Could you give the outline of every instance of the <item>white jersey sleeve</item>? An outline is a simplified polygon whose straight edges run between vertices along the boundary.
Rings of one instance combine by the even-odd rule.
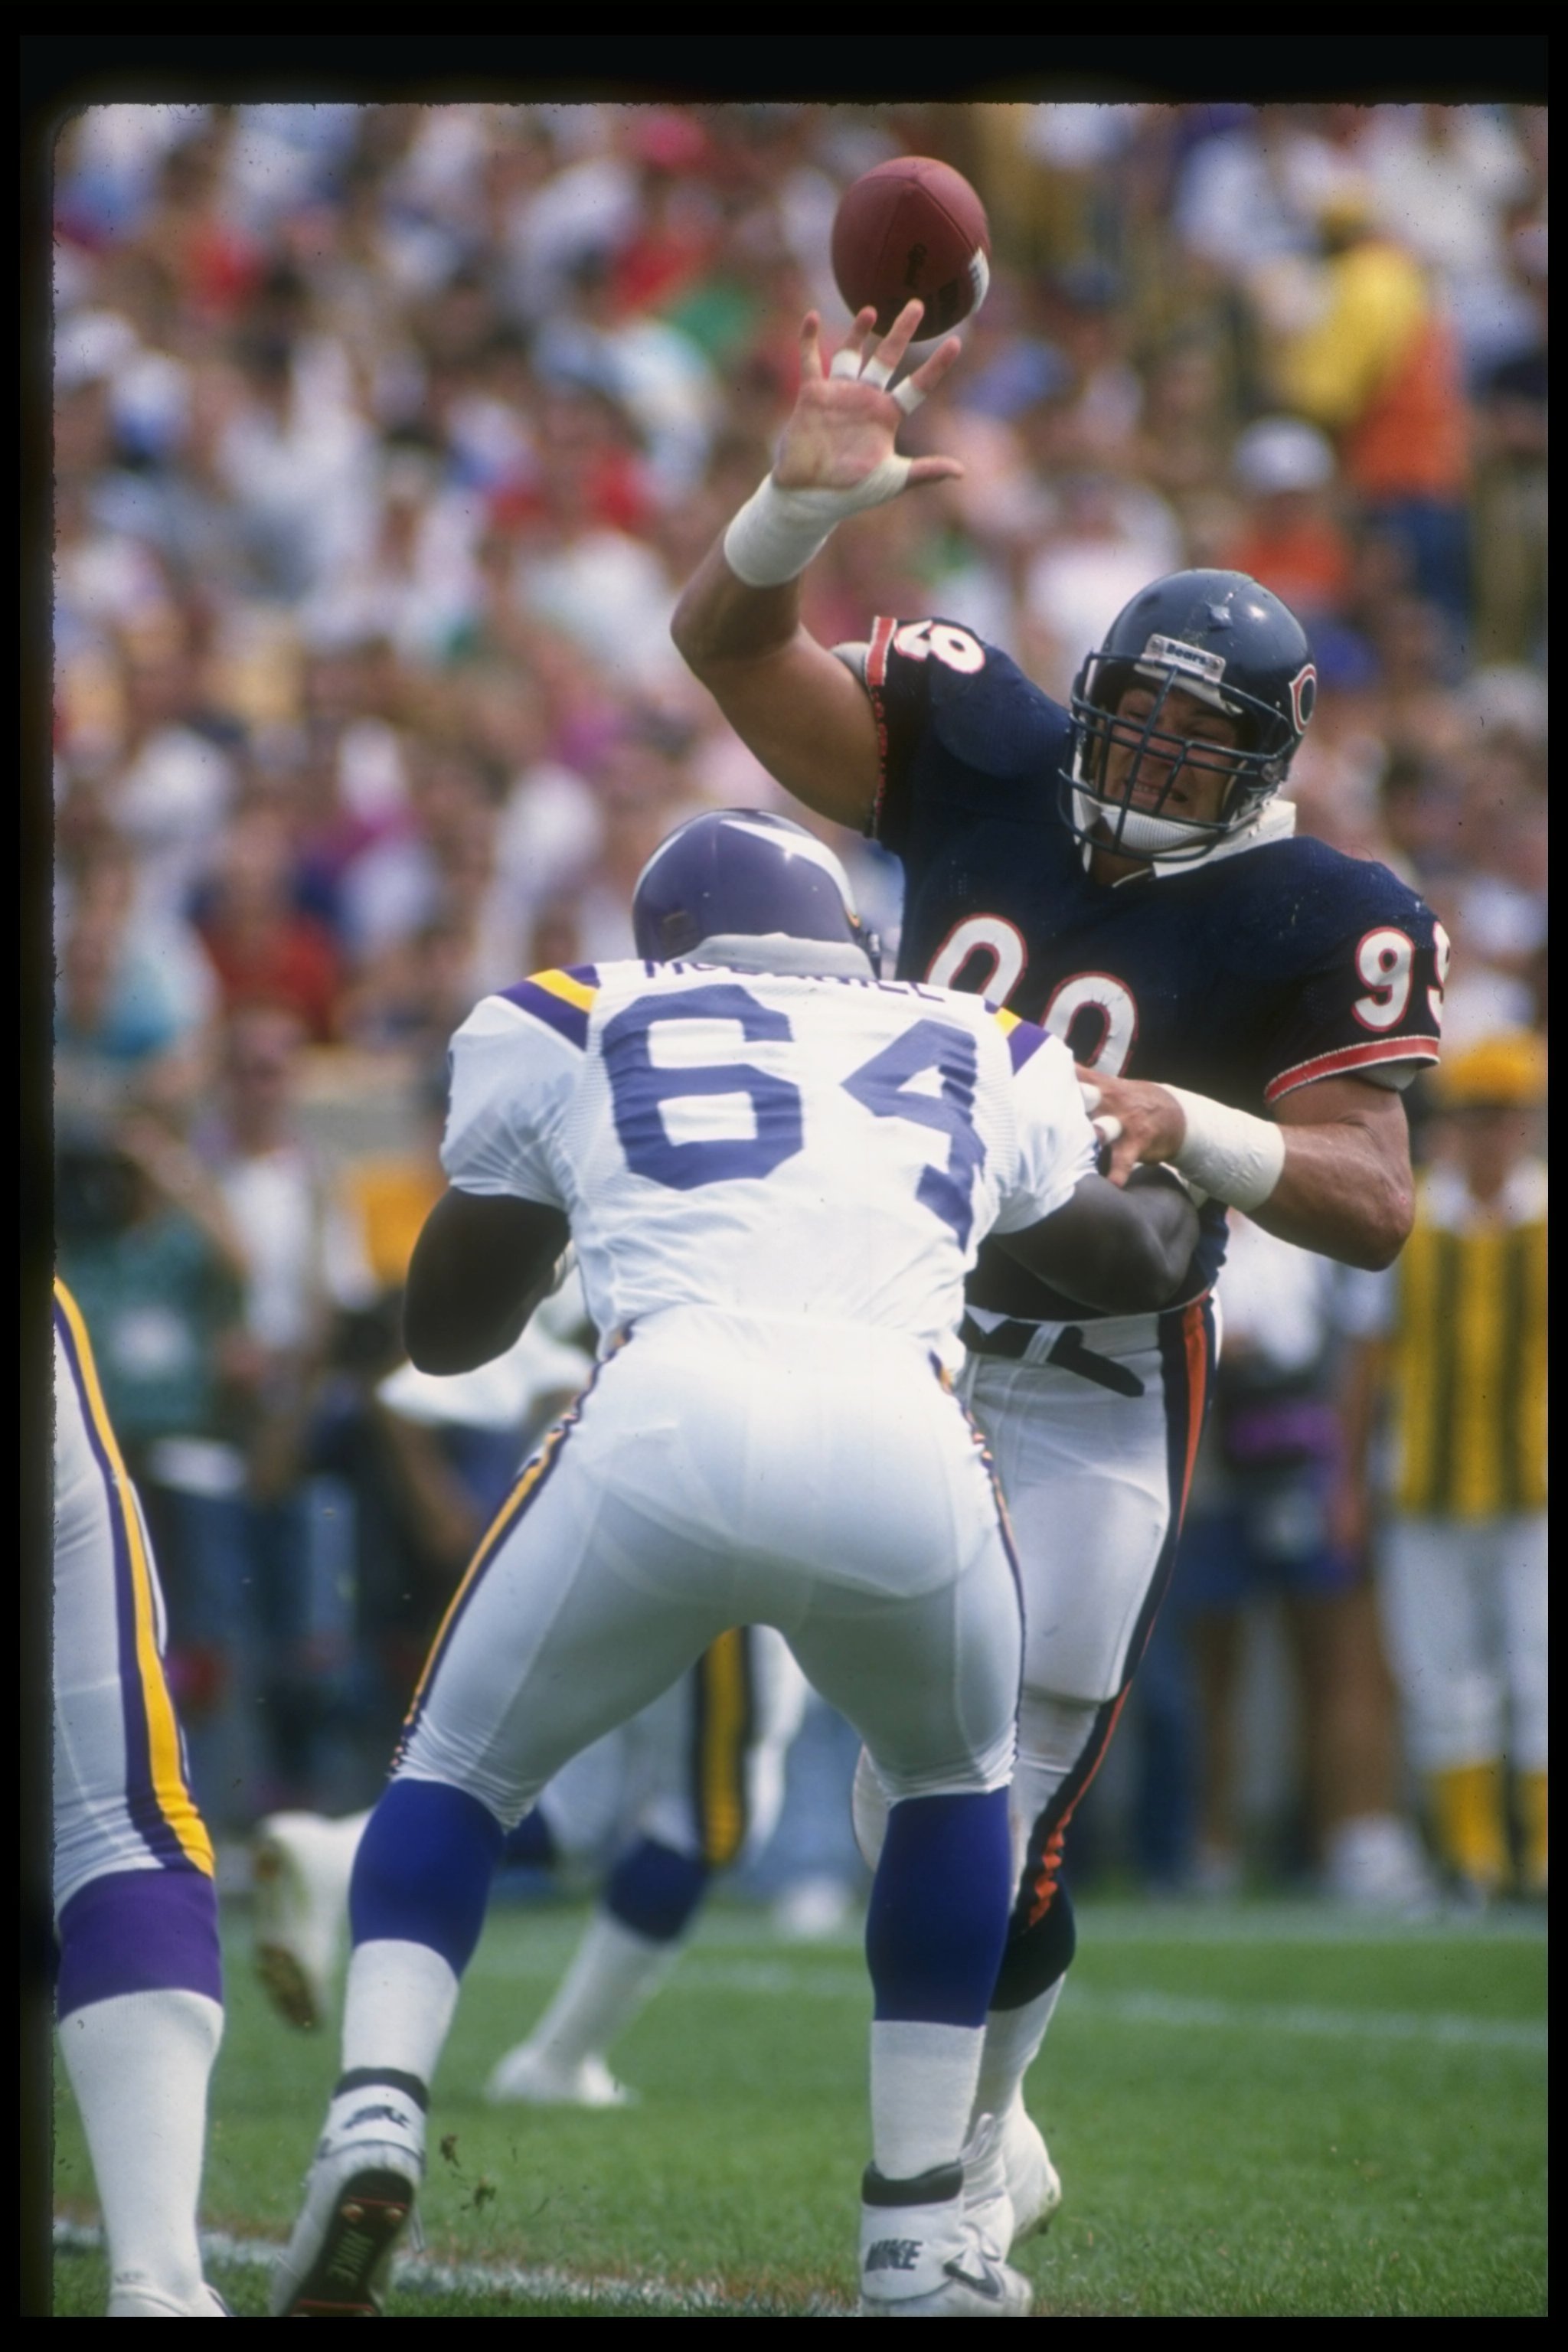
[[[1001,1014],[1014,1072],[1013,1100],[1016,1124],[1017,1164],[991,1229],[1000,1234],[1019,1232],[1052,1214],[1069,1200],[1082,1178],[1095,1171],[1099,1142],[1085,1108],[1069,1050],[1061,1041],[1030,1023]]]
[[[565,1209],[559,1152],[553,1147],[565,1109],[581,1075],[587,1028],[584,1003],[591,1001],[595,974],[551,971],[481,1001],[452,1038],[449,1111],[440,1158],[448,1181],[457,1190],[482,1195],[504,1195]]]

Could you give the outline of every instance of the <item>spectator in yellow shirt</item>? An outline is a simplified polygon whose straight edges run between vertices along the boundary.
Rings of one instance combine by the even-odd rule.
[[[1384,1619],[1414,1763],[1424,1777],[1438,1854],[1463,1886],[1486,1898],[1515,1881],[1522,1893],[1543,1895],[1547,1886],[1546,1166],[1537,1155],[1545,1094],[1545,1049],[1534,1033],[1513,1032],[1486,1039],[1446,1063],[1437,1080],[1443,1156],[1422,1179],[1415,1227],[1394,1271],[1367,1301],[1349,1364],[1345,1420],[1355,1489],[1365,1501],[1371,1430],[1381,1404],[1392,1409],[1387,1513],[1377,1546]],[[1510,1871],[1506,1806],[1510,1778],[1518,1837],[1518,1871]]]

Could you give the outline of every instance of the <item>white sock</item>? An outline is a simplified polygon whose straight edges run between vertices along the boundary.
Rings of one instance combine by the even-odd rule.
[[[1044,1992],[1018,2009],[991,2011],[987,2018],[978,2083],[969,2127],[973,2131],[983,2115],[1004,2116],[1021,2094],[1024,2079],[1042,2043],[1065,1981],[1065,1973]]]
[[[209,2077],[222,2037],[223,2011],[216,2000],[189,1990],[171,1989],[116,1995],[70,2012],[58,2025],[60,2045],[87,2136],[108,2242],[112,2295],[126,2295],[187,2315],[207,2308],[196,2227]]]
[[[342,2042],[342,2072],[384,2068],[412,2075],[429,2087],[456,2009],[459,1980],[448,1963],[429,1946],[413,1941],[384,1938],[359,1945],[351,1955],[346,1985]]]
[[[603,2057],[668,1975],[682,1948],[681,1940],[654,1940],[637,1933],[601,1908],[589,1925],[553,2000],[528,2038],[528,2044],[563,2070],[573,2070],[589,2057]]]
[[[965,2138],[980,2064],[984,2036],[982,2029],[910,2021],[873,2021],[870,2038],[870,2077],[873,2160],[878,2171],[888,2179],[909,2179],[936,2167],[957,2163]]]

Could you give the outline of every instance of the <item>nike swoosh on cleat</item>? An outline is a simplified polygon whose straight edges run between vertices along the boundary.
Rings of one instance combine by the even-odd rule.
[[[964,2270],[957,2261],[950,2261],[943,2266],[944,2274],[977,2292],[989,2300],[1002,2300],[1005,2293],[1003,2281],[990,2274],[974,2275]]]

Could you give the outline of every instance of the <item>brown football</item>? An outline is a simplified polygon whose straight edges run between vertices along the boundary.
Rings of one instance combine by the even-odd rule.
[[[947,332],[980,306],[989,284],[990,237],[985,214],[978,195],[958,171],[932,158],[901,157],[879,165],[852,184],[838,204],[832,234],[831,260],[836,283],[851,313],[874,305],[879,333],[886,332],[909,299],[921,299],[926,310],[915,340],[916,343]]]

